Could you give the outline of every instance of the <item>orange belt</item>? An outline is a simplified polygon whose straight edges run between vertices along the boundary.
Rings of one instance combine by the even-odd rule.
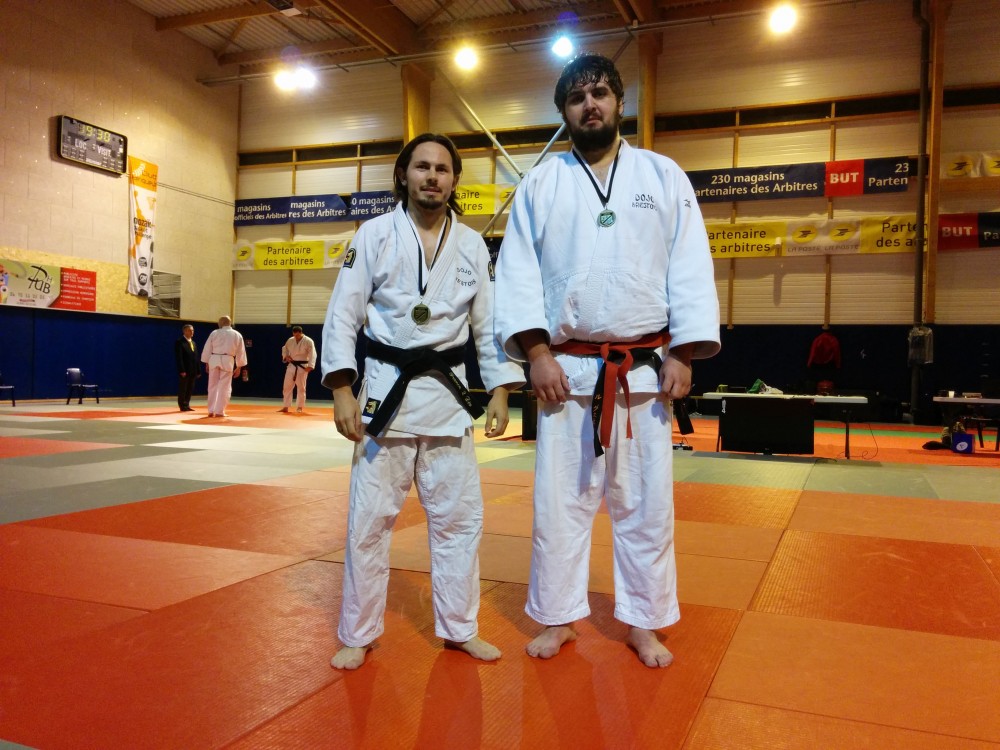
[[[621,384],[625,398],[626,408],[630,409],[630,393],[626,375],[634,364],[647,364],[659,372],[662,362],[657,349],[670,343],[670,334],[662,331],[628,342],[604,343],[570,340],[550,347],[554,352],[588,356],[599,356],[603,359],[592,399],[592,419],[594,427],[595,456],[600,456],[609,445],[614,414],[614,401],[616,393],[616,382]],[[603,418],[605,402],[610,402],[611,408],[607,419]],[[632,438],[630,415],[627,415],[627,437]]]

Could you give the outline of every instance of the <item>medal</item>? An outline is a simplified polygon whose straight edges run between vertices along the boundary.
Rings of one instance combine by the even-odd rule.
[[[417,305],[412,309],[411,314],[412,319],[419,325],[425,324],[430,319],[430,310],[428,306],[422,303]]]
[[[423,274],[424,260],[421,240],[411,217],[407,213],[407,217],[414,232],[417,249],[418,288],[421,298],[426,292],[427,286],[423,280]],[[417,325],[424,325],[429,321],[431,316],[430,309],[426,304],[420,302],[411,309],[411,318]],[[433,267],[445,243],[447,232],[451,222],[450,214],[446,212],[445,219],[439,235],[437,247],[430,264],[429,269]]]
[[[602,205],[603,209],[597,216],[597,223],[600,228],[611,228],[616,222],[616,215],[614,211],[608,208],[607,205],[610,199],[615,175],[619,161],[621,147],[619,144],[619,149],[615,157],[608,182],[607,194],[603,193],[591,169],[581,157],[574,147],[572,151],[573,155],[584,169],[594,188]]]

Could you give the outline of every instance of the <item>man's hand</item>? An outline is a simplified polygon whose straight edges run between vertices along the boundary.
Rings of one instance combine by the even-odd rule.
[[[669,350],[668,354],[660,369],[660,384],[661,390],[670,400],[685,398],[691,390],[692,376],[691,355],[694,348],[694,344],[686,344]]]
[[[569,394],[569,384],[567,376],[550,351],[545,333],[537,329],[534,329],[517,334],[517,339],[529,362],[531,387],[538,399],[545,401],[565,402]]]
[[[508,398],[509,389],[505,386],[498,386],[493,391],[486,410],[485,436],[490,438],[502,435],[505,431],[509,423]]]
[[[363,435],[360,406],[349,385],[333,389],[334,405],[334,419],[337,431],[346,438],[355,442],[361,442]]]

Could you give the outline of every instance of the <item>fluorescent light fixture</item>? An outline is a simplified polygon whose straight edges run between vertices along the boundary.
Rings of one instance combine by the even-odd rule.
[[[797,19],[797,12],[792,5],[785,3],[776,7],[772,12],[769,19],[769,26],[772,32],[778,34],[783,34],[788,32],[796,25]]]
[[[473,48],[467,46],[459,49],[454,58],[456,66],[464,70],[470,70],[476,67],[478,63],[478,56],[476,52]]]
[[[573,54],[574,46],[570,38],[565,35],[561,35],[556,39],[551,48],[553,53],[559,57],[566,58]]]

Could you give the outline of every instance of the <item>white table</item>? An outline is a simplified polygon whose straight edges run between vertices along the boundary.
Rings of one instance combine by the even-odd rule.
[[[845,426],[845,458],[850,460],[850,446],[849,441],[851,417],[851,406],[868,405],[868,398],[863,396],[810,395],[798,394],[759,394],[719,392],[706,392],[700,397],[708,400],[741,399],[747,398],[754,399],[763,399],[809,401],[815,403],[837,405],[845,407],[842,413]],[[721,443],[721,431],[717,444],[717,450]]]
[[[1000,405],[1000,398],[968,397],[963,396],[945,397],[933,397],[933,403],[945,405],[945,421],[950,423],[956,418],[960,418],[959,414],[963,410],[958,407],[965,407],[970,409],[974,407],[985,407],[989,410],[996,410]],[[982,420],[976,424],[980,447],[983,448]],[[998,432],[994,450],[1000,449],[1000,426],[997,427]],[[979,420],[983,415],[972,414]]]

